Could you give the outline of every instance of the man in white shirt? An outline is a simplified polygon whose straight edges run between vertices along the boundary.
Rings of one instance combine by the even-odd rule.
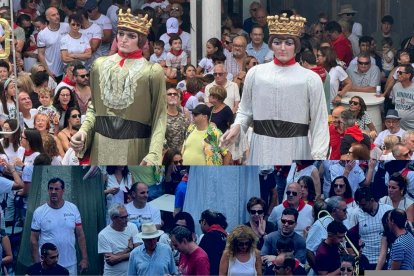
[[[402,129],[401,130],[400,123],[401,117],[399,117],[398,111],[397,111],[393,109],[389,109],[387,113],[384,120],[386,128],[386,129],[380,132],[374,142],[376,146],[381,148],[384,144],[384,139],[389,135],[395,135],[401,138],[403,138],[403,136],[406,131]]]
[[[133,184],[130,191],[133,201],[132,201],[126,205],[126,209],[128,213],[128,221],[135,224],[139,230],[141,226],[144,223],[151,221],[156,225],[159,230],[161,226],[161,215],[160,210],[147,203],[148,199],[148,186],[143,183],[138,182]]]
[[[20,91],[18,95],[18,103],[19,107],[20,117],[19,119],[21,124],[23,124],[22,128],[34,128],[34,118],[38,111],[37,109],[33,108],[33,105],[29,95],[28,92],[24,91]]]
[[[103,275],[120,276],[126,275],[128,268],[128,263],[131,251],[143,241],[138,236],[138,230],[133,223],[128,222],[128,213],[123,204],[113,204],[108,211],[108,214],[111,219],[111,224],[105,227],[98,235],[98,254],[104,254],[104,271]]]
[[[31,225],[31,234],[30,238],[32,259],[35,263],[40,261],[39,249],[45,242],[53,242],[58,249],[60,254],[58,263],[67,269],[71,275],[77,275],[78,270],[77,265],[76,250],[75,246],[77,238],[82,258],[79,264],[81,273],[88,268],[88,259],[85,236],[79,211],[76,205],[63,199],[65,188],[65,184],[63,180],[59,178],[51,178],[48,183],[48,190],[49,198],[48,202],[40,206],[34,211],[33,218]]]

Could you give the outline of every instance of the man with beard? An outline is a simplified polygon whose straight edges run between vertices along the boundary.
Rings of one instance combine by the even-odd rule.
[[[33,218],[31,225],[31,234],[30,238],[32,258],[34,262],[39,262],[39,247],[48,242],[54,242],[60,254],[60,258],[58,263],[69,271],[71,275],[77,275],[78,270],[77,265],[76,251],[75,244],[77,238],[82,258],[79,264],[81,273],[88,268],[88,258],[86,246],[86,241],[78,208],[74,204],[63,199],[65,188],[65,184],[63,180],[59,178],[51,178],[48,183],[48,190],[49,198],[48,202],[39,207],[34,211]]]
[[[85,115],[87,110],[88,104],[91,99],[91,89],[89,85],[89,73],[86,68],[82,65],[81,64],[79,65],[74,67],[73,70],[73,76],[75,80],[76,86],[75,84],[74,90],[80,110],[82,115]]]

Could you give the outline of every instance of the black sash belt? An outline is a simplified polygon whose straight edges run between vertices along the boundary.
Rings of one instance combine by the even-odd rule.
[[[135,121],[127,120],[114,116],[97,116],[95,124],[95,131],[100,134],[106,137],[113,139],[127,139],[146,138],[150,138],[151,134],[151,126],[146,125]]]
[[[284,121],[278,120],[254,120],[253,123],[254,132],[257,134],[277,138],[281,138],[302,137],[308,135],[309,126],[306,124],[302,124]]]

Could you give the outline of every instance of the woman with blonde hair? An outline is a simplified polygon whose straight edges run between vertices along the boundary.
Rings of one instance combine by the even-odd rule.
[[[237,225],[230,233],[227,238],[226,247],[221,258],[220,265],[219,275],[253,275],[262,275],[262,264],[259,250],[256,247],[258,240],[256,235],[251,228],[245,225]]]
[[[384,138],[384,145],[381,157],[380,156],[380,160],[395,160],[394,155],[393,157],[392,150],[393,148],[396,144],[401,142],[401,138],[395,135],[389,135]]]

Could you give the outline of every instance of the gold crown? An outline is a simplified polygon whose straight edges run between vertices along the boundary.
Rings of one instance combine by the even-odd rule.
[[[269,30],[269,34],[271,35],[275,34],[282,35],[290,35],[299,37],[306,21],[306,18],[294,15],[289,18],[288,18],[286,13],[281,14],[283,15],[268,16],[267,19]]]
[[[124,28],[137,32],[147,35],[148,35],[149,32],[152,25],[152,19],[148,21],[148,17],[147,13],[144,17],[140,17],[132,15],[130,9],[127,9],[127,13],[123,13],[121,9],[120,8],[118,15],[118,28]]]

